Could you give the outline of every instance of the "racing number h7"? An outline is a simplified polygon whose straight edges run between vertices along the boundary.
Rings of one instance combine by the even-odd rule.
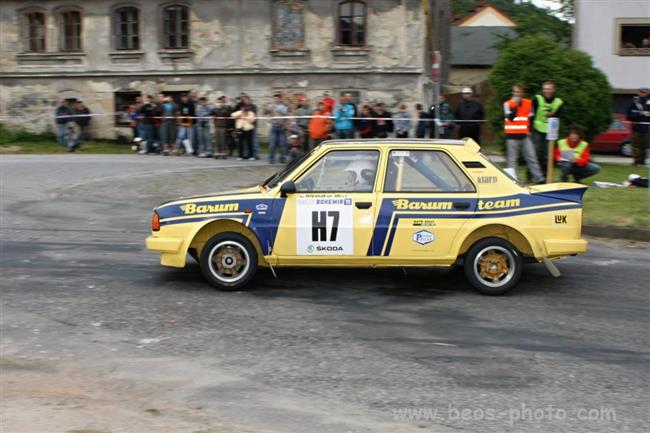
[[[340,215],[338,211],[312,211],[312,242],[327,241],[327,218],[332,218],[332,227],[329,241],[336,242]]]

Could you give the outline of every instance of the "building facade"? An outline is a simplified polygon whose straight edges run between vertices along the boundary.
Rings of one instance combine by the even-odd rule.
[[[100,137],[114,138],[124,126],[124,117],[120,115],[137,95],[162,93],[174,95],[194,89],[212,99],[222,94],[232,97],[246,91],[258,105],[270,101],[272,93],[302,94],[314,102],[327,90],[334,95],[349,91],[359,101],[380,99],[388,104],[426,102],[429,97],[432,40],[426,26],[433,22],[430,15],[449,2],[427,0],[199,0],[157,1],[151,0],[4,1],[0,5],[0,25],[2,56],[0,60],[0,115],[5,126],[44,131],[53,122],[50,117],[59,99],[80,99],[95,113],[114,113],[93,118],[91,132]]]
[[[455,21],[451,29],[451,72],[449,78],[448,89],[450,93],[458,93],[463,87],[470,86],[478,88],[483,86],[487,82],[490,70],[498,58],[499,52],[495,45],[499,42],[501,36],[514,37],[516,24],[511,18],[497,8],[486,3],[479,3],[472,12],[463,18]]]
[[[614,93],[614,110],[623,113],[630,102],[630,95],[636,93],[637,89],[650,86],[650,3],[646,0],[576,0],[576,21],[574,29],[574,46],[592,56],[596,67],[600,68],[607,76]]]

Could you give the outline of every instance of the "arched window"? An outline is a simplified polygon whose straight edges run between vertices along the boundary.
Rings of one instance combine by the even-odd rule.
[[[25,22],[25,32],[24,49],[28,52],[44,52],[46,49],[45,40],[46,28],[45,24],[46,20],[45,14],[41,12],[28,12],[24,14]]]
[[[114,30],[115,50],[138,50],[140,47],[140,41],[139,32],[140,28],[139,21],[139,9],[135,7],[130,6],[118,8],[114,12]]]
[[[67,10],[60,13],[59,25],[60,39],[60,51],[81,51],[82,49],[81,41],[82,21],[81,12],[74,10]]]
[[[338,16],[337,37],[338,45],[349,46],[362,46],[366,44],[366,4],[360,1],[345,1],[339,4]]]
[[[168,49],[184,49],[189,48],[189,10],[187,6],[181,5],[171,5],[164,8],[163,13],[163,48]]]

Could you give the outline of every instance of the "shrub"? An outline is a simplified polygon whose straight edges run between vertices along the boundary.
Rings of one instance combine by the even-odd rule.
[[[564,101],[561,129],[563,135],[570,124],[577,123],[584,127],[588,140],[607,129],[611,122],[612,116],[611,88],[604,73],[594,67],[591,58],[586,53],[570,48],[563,47],[547,36],[541,35],[532,35],[509,41],[504,46],[489,76],[490,83],[494,92],[494,97],[488,102],[487,113],[488,121],[495,131],[503,131],[503,102],[511,97],[511,85],[519,82],[525,85],[528,97],[532,97],[541,91],[542,83],[547,80],[555,81],[557,90],[556,94]]]

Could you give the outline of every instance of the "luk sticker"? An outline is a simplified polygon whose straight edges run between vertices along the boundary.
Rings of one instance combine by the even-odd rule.
[[[297,255],[353,255],[354,240],[353,213],[352,198],[298,198],[296,205],[296,220],[297,232],[296,241]]]
[[[421,245],[426,245],[434,241],[435,240],[435,236],[434,234],[430,232],[425,230],[423,230],[413,233],[412,238],[413,241]]]

